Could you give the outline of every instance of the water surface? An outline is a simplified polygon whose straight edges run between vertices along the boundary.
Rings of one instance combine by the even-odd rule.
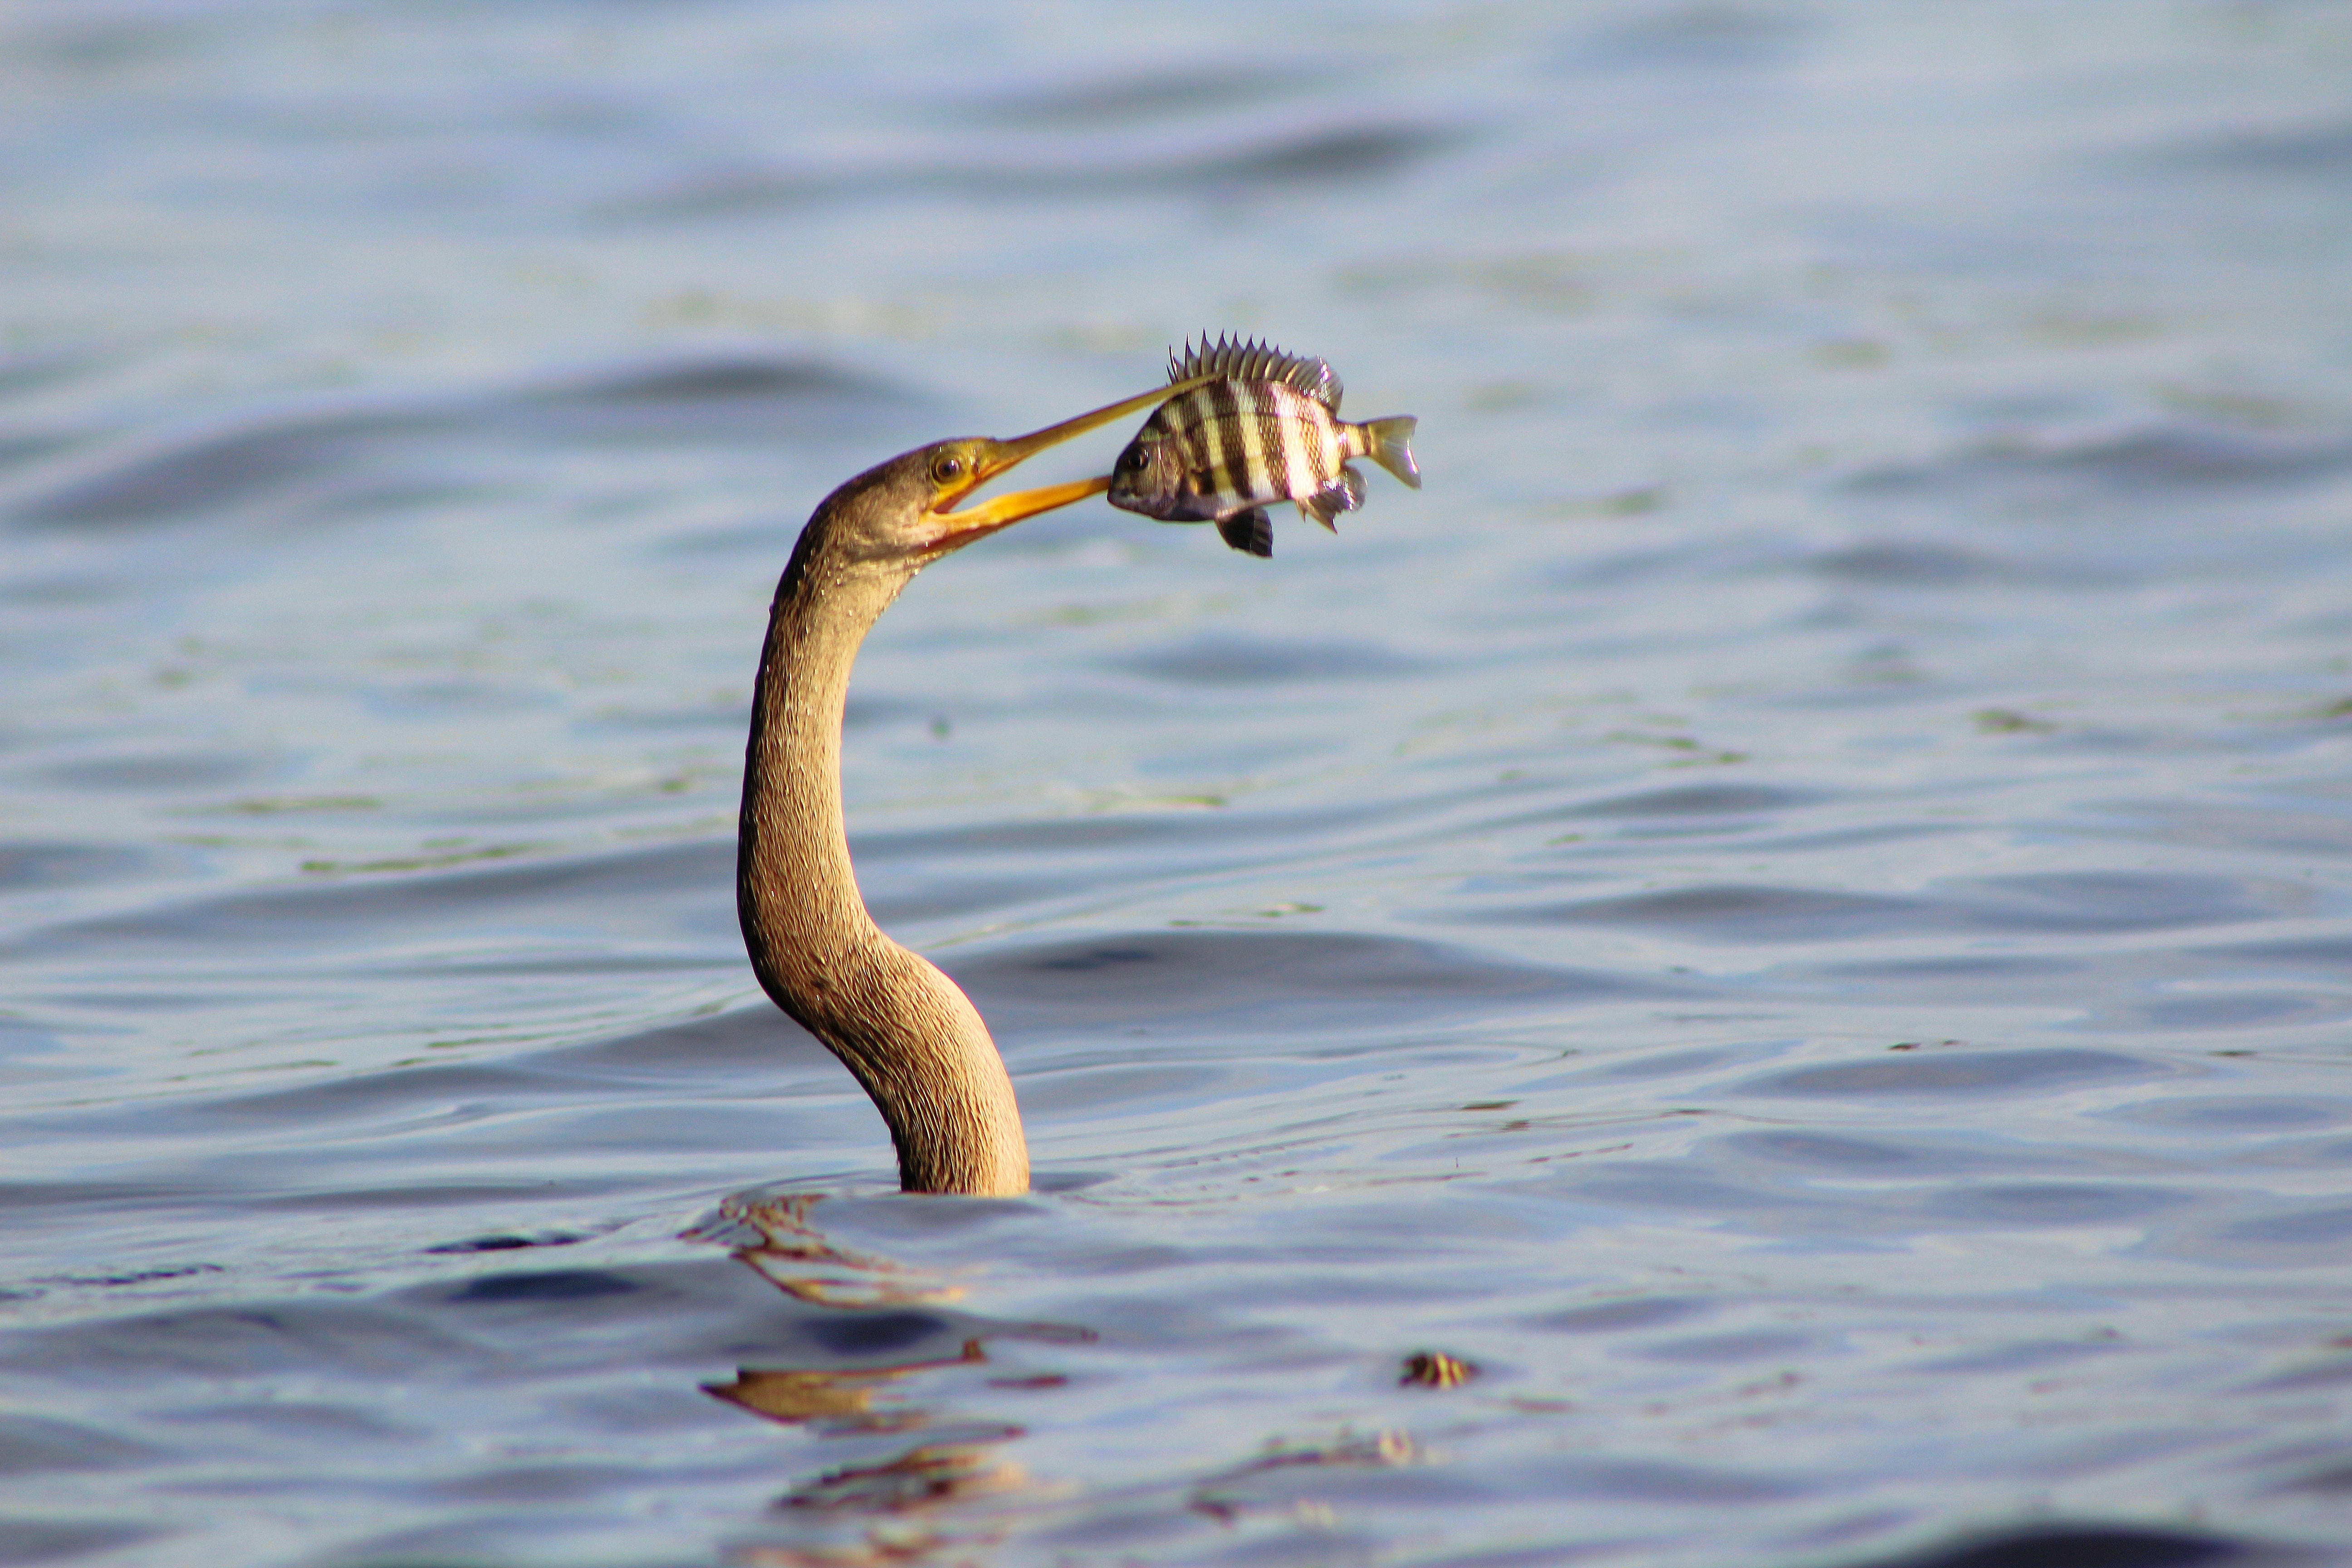
[[[0,1560],[104,1564],[1654,1563],[2074,1565],[2320,1559],[2352,1534],[2352,153],[2347,15],[2334,6],[1572,5],[976,13],[947,6],[35,3],[0,17]],[[1418,414],[1424,490],[1378,475],[1338,539],[1283,516],[1270,563],[1093,503],[1026,524],[926,574],[860,661],[845,763],[857,867],[878,918],[967,986],[1002,1042],[1028,1119],[1039,1192],[1018,1203],[897,1196],[884,1129],[836,1064],[760,997],[734,930],[732,820],[763,610],[802,519],[833,483],[927,438],[1024,430],[1150,385],[1170,344],[1202,330],[1258,331],[1339,363],[1353,415]],[[1109,431],[1036,464],[1041,482],[1107,466]],[[1404,1381],[1424,1352],[1475,1369],[1451,1387]]]

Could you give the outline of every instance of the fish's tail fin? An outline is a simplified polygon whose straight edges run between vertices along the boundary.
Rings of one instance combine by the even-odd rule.
[[[1417,489],[1421,488],[1420,471],[1409,441],[1417,427],[1417,418],[1409,415],[1370,420],[1362,425],[1367,447],[1366,455],[1408,486]]]

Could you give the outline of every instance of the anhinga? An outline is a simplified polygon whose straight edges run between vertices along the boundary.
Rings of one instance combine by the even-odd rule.
[[[739,832],[738,910],[751,961],[766,994],[842,1059],[878,1108],[893,1136],[905,1191],[1003,1195],[1028,1191],[1028,1157],[1017,1104],[1003,1061],[982,1018],[961,990],[933,965],[877,930],[856,884],[845,829],[838,769],[845,701],[855,658],[866,635],[916,573],[935,560],[1024,519],[1104,491],[1108,477],[1005,494],[960,511],[951,510],[979,488],[1035,453],[1198,384],[1179,382],[1012,440],[971,437],[935,443],[887,461],[842,485],[817,507],[799,539],[775,595],[755,690]]]

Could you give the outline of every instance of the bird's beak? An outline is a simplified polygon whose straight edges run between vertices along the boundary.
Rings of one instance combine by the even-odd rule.
[[[971,481],[952,496],[943,497],[939,506],[951,505],[1035,454],[1124,416],[1152,406],[1215,377],[1201,376],[1162,386],[1015,438],[982,441]],[[1109,475],[1003,494],[962,510],[948,511],[934,508],[927,514],[942,531],[933,548],[943,554],[1024,519],[1105,492],[1112,482]]]

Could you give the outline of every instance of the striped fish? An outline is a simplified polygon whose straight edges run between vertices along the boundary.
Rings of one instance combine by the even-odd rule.
[[[1296,501],[1302,514],[1336,531],[1335,517],[1362,505],[1365,482],[1349,460],[1369,457],[1412,488],[1420,488],[1420,474],[1408,443],[1417,423],[1412,416],[1392,416],[1354,425],[1336,417],[1343,390],[1329,364],[1252,341],[1220,340],[1171,354],[1171,383],[1213,375],[1220,378],[1177,395],[1157,408],[1118,459],[1107,496],[1112,505],[1166,521],[1213,521],[1230,547],[1263,557],[1273,553],[1268,504]]]

